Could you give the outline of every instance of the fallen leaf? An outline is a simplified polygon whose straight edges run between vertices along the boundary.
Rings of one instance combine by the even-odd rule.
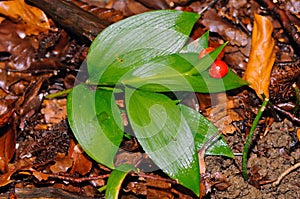
[[[70,146],[68,154],[68,156],[72,158],[73,160],[73,164],[72,168],[70,172],[71,174],[76,173],[78,173],[82,175],[86,175],[91,170],[92,166],[92,162],[84,155],[84,151],[83,150],[78,143],[76,146],[73,140],[70,141]]]
[[[50,170],[55,174],[63,172],[67,172],[68,169],[72,167],[73,161],[73,159],[69,157],[62,153],[58,153],[55,159],[55,164],[50,166]]]
[[[26,4],[24,0],[13,0],[9,1],[1,1],[0,4],[0,14],[1,14],[8,17],[13,20],[16,21],[23,26],[25,30],[24,30],[26,35],[37,35],[41,32],[48,31],[50,28],[50,24],[47,17],[43,11],[35,7]]]
[[[18,171],[23,169],[26,170],[30,170],[32,165],[32,164],[31,160],[21,159],[21,160],[14,163],[8,165],[8,170],[5,174],[1,175],[0,176],[0,187],[6,186],[8,184],[14,181],[15,180],[11,180],[11,176]]]
[[[27,37],[23,39],[19,37],[19,29],[18,25],[14,23],[9,20],[4,20],[0,25],[0,51],[7,54],[7,57],[4,59],[1,55],[3,62],[4,66],[0,68],[7,68],[19,71],[28,69],[35,60],[37,50],[36,46],[38,46],[38,40],[33,37]],[[8,77],[6,78],[1,78],[1,83],[5,86],[9,86],[7,80],[8,82]],[[5,72],[0,72],[3,73]]]
[[[297,135],[299,142],[300,140],[300,129],[298,129],[297,131]]]
[[[50,175],[50,174],[43,173],[35,170],[33,169],[31,169],[32,173],[33,176],[40,181],[45,180],[45,181],[48,180],[48,179]]]
[[[262,93],[269,99],[269,89],[271,73],[272,69],[275,59],[274,43],[274,39],[272,38],[273,26],[270,20],[266,17],[255,14],[254,21],[252,36],[252,41],[250,54],[249,59],[245,73],[243,78],[250,83],[250,87],[254,89],[259,97],[262,98]]]
[[[15,152],[16,138],[16,132],[12,125],[7,125],[5,126],[0,128],[0,172],[2,173],[6,173],[8,170],[8,164],[10,160],[11,160]]]
[[[47,123],[56,124],[60,123],[63,119],[65,119],[67,114],[66,107],[66,99],[51,99],[47,100],[44,100],[42,106],[44,107],[41,109],[41,113],[44,114],[45,122]]]
[[[215,32],[219,34],[226,40],[230,42],[230,44],[236,45],[239,46],[246,46],[248,43],[248,38],[247,34],[240,30],[235,28],[234,26],[220,17],[217,12],[211,9],[204,13],[202,20],[202,23],[208,28],[210,32]]]

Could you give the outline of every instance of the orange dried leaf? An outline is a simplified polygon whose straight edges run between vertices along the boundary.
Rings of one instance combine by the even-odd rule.
[[[300,129],[298,129],[297,131],[297,135],[299,142],[300,140]]]
[[[0,141],[0,172],[2,173],[6,173],[8,170],[8,164],[11,159],[12,159],[15,152],[16,138],[16,133],[15,129],[11,126],[7,126],[9,127],[4,127],[2,128],[3,132],[1,132]]]
[[[272,37],[273,27],[271,21],[266,17],[255,14],[254,17],[254,24],[253,28],[252,37],[251,49],[249,59],[245,73],[243,78],[250,83],[250,87],[254,89],[259,97],[262,98],[261,94],[264,94],[268,99],[269,95],[269,87],[272,68],[275,60],[274,44],[274,40]]]
[[[48,179],[50,175],[50,174],[43,173],[39,171],[37,171],[33,169],[31,169],[32,173],[33,176],[40,181],[41,181],[45,180],[44,181],[48,180]]]
[[[70,173],[78,173],[82,175],[86,175],[90,171],[92,167],[92,163],[84,154],[84,152],[82,148],[77,144],[76,146],[73,140],[71,140],[70,147],[68,155],[72,158],[74,162],[71,170]]]
[[[35,35],[39,34],[40,32],[47,31],[50,29],[50,24],[47,17],[43,11],[35,7],[28,5],[23,1],[25,0],[12,0],[10,1],[1,1],[0,4],[0,14],[1,14],[15,21],[20,22],[25,26],[25,34],[28,35],[34,34]]]
[[[73,163],[73,162],[72,158],[69,157],[62,153],[58,153],[55,159],[55,164],[50,166],[50,168],[51,172],[56,174],[57,173],[63,172],[67,172],[68,169],[72,167]]]

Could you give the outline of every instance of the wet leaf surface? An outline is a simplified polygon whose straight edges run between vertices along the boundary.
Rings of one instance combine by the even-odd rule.
[[[18,26],[19,26],[18,30],[25,31],[23,32],[27,35],[31,35],[32,34],[36,35],[44,31],[48,31],[50,28],[50,24],[47,17],[43,11],[35,7],[29,5],[25,3],[25,0],[11,0],[9,1],[1,1],[0,4],[0,13],[13,20],[14,21],[21,21],[21,23],[19,22]],[[25,37],[24,35],[21,37]]]
[[[67,96],[62,96],[56,99],[45,99],[44,96],[73,87],[77,71],[85,71],[79,67],[86,57],[89,44],[84,44],[76,39],[73,33],[49,19],[52,30],[35,25],[28,29],[21,18],[30,18],[22,16],[18,18],[0,15],[0,109],[1,143],[0,147],[1,171],[6,173],[0,174],[1,197],[7,198],[13,188],[17,197],[47,197],[76,198],[85,197],[104,198],[104,193],[99,193],[97,189],[106,185],[107,180],[94,178],[112,172],[108,168],[91,160],[83,153],[66,123],[64,105]],[[275,189],[268,181],[277,179],[280,174],[300,161],[299,139],[299,111],[293,114],[296,103],[296,95],[292,84],[300,85],[299,50],[287,33],[280,19],[267,9],[262,9],[256,1],[219,1],[204,12],[201,19],[193,29],[193,38],[211,30],[209,43],[205,45],[217,47],[229,40],[224,50],[224,59],[233,73],[242,77],[251,58],[250,52],[254,13],[265,15],[270,19],[274,29],[272,33],[275,43],[276,59],[271,73],[269,90],[271,102],[279,108],[274,111],[283,122],[275,122],[271,112],[268,108],[255,133],[255,143],[249,155],[250,184],[243,181],[240,171],[241,156],[235,155],[233,159],[211,156],[204,157],[207,175],[203,179],[204,188],[211,193],[204,193],[208,198],[238,198],[242,196],[246,198],[299,198],[299,170],[292,171]],[[226,93],[227,97],[213,103],[211,97],[197,95],[198,99],[186,97],[185,102],[200,112],[225,133],[224,138],[235,154],[241,153],[249,129],[261,101],[252,90],[244,88]],[[166,6],[175,9],[199,12],[212,1],[145,1],[117,0],[108,2],[85,0],[72,2],[102,19],[107,19],[109,24],[126,17]],[[162,172],[158,171],[154,173],[145,173],[155,179],[128,175],[121,187],[120,198],[155,198],[159,197],[180,198],[196,198],[192,193],[172,181]],[[119,150],[115,160],[116,166],[123,163],[142,164],[149,169],[156,165],[142,152],[138,142],[125,137],[121,145],[126,152]],[[276,6],[284,11],[299,33],[299,2],[293,0],[277,1]],[[118,67],[106,76],[122,74]],[[55,177],[65,177],[64,179],[54,178],[53,172],[62,171]],[[38,22],[42,14],[38,14],[32,21]],[[189,52],[199,51],[197,47],[188,48]],[[54,164],[62,169],[50,170]],[[11,14],[20,10],[13,8]],[[86,81],[85,76],[79,81]],[[1,4],[11,1],[1,1]],[[62,155],[60,160],[57,154]],[[172,7],[171,2],[177,7]],[[123,118],[127,119],[123,112]],[[169,36],[165,35],[164,40]]]

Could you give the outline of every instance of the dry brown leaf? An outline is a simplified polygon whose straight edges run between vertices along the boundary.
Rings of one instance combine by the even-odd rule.
[[[33,176],[40,181],[46,180],[44,181],[48,180],[48,179],[50,175],[50,174],[43,173],[39,171],[37,171],[33,169],[31,169],[32,173]]]
[[[78,173],[82,175],[86,175],[92,168],[92,162],[84,155],[84,151],[83,150],[78,143],[76,146],[73,140],[71,140],[70,145],[70,147],[68,155],[70,157],[73,159],[73,165],[71,170],[70,173]]]
[[[31,160],[22,159],[19,161],[8,165],[8,170],[5,174],[1,175],[0,176],[0,187],[6,186],[8,184],[14,181],[15,180],[11,180],[11,176],[18,171],[23,169],[26,170],[30,170],[32,165],[32,164]]]
[[[43,11],[35,7],[26,4],[24,0],[12,0],[10,1],[1,1],[0,4],[0,14],[4,15],[15,21],[20,22],[24,25],[25,29],[25,31],[24,29],[26,35],[36,35],[40,33],[41,32],[48,31],[50,28],[50,24],[47,17]]]
[[[269,99],[269,89],[271,73],[272,69],[275,59],[274,43],[274,39],[272,38],[273,26],[270,20],[266,17],[255,14],[254,17],[254,25],[252,34],[252,38],[251,49],[249,59],[245,73],[243,78],[250,83],[250,87],[254,89],[259,97],[262,98],[262,93]]]
[[[8,164],[9,162],[12,158],[15,152],[16,138],[16,132],[13,126],[6,126],[1,128],[0,143],[0,172],[2,173],[6,173],[8,170]]]
[[[7,18],[1,17],[0,18],[0,23],[6,19]]]
[[[72,167],[73,161],[73,159],[69,157],[62,153],[58,153],[55,159],[55,164],[50,166],[50,171],[51,169],[52,173],[56,173],[55,174],[63,172],[67,172],[68,169]]]

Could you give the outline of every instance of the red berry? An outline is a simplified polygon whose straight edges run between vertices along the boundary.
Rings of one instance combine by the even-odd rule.
[[[207,47],[209,48],[206,48],[200,51],[198,58],[199,59],[200,59],[211,52],[212,51],[216,49],[212,47]],[[221,60],[223,58],[224,54],[224,53],[222,50],[221,52],[218,56],[217,59]]]
[[[220,78],[224,77],[228,72],[228,67],[226,63],[220,60],[215,60],[215,61],[211,66],[209,70],[209,75],[213,78],[219,79]]]

